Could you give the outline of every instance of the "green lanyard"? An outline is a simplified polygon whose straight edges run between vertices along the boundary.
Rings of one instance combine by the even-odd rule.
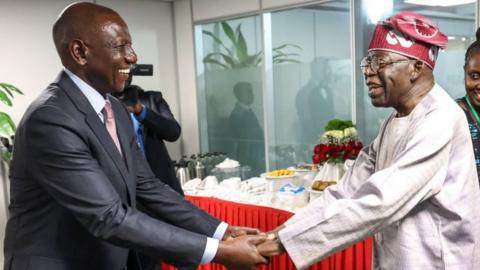
[[[479,124],[480,126],[480,118],[476,110],[471,103],[470,99],[469,98],[467,94],[465,97],[470,110],[472,113],[478,125]]]

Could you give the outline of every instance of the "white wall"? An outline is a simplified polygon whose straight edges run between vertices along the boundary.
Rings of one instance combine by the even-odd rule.
[[[191,154],[199,152],[199,124],[196,85],[195,62],[195,58],[193,34],[193,28],[191,8],[191,0],[178,0],[174,2],[174,21],[176,46],[176,50],[175,54],[177,59],[179,96],[181,101],[180,111],[181,110],[180,116],[183,132],[181,145],[183,154]]]
[[[0,111],[5,111],[11,115],[14,121],[18,123],[28,106],[41,92],[46,86],[56,78],[62,67],[51,37],[51,28],[61,10],[73,1],[65,0],[44,0],[40,1],[24,0],[1,0],[0,32],[3,38],[0,47],[1,64],[0,69],[0,82],[9,82],[20,88],[26,95],[15,97],[13,108],[6,108],[0,103]],[[174,43],[172,3],[153,0],[99,0],[98,3],[112,8],[118,12],[127,22],[140,63],[154,64],[154,77],[134,77],[134,82],[146,89],[153,90],[161,90],[177,119],[179,119],[179,98],[177,88],[177,79]],[[3,250],[3,238],[5,223],[3,199],[0,203],[0,250]],[[180,140],[173,144],[166,144],[173,159],[180,157]],[[0,265],[3,265],[3,252],[0,252]],[[4,192],[0,185],[0,194]]]
[[[6,110],[12,117],[14,121],[18,123],[27,107],[52,80],[54,80],[61,68],[61,64],[54,47],[51,35],[51,28],[58,14],[65,6],[74,1],[49,0],[36,1],[22,0],[1,0],[0,8],[3,12],[0,18],[0,33],[6,38],[0,44],[0,49],[2,57],[2,65],[0,65],[0,81],[12,83],[24,91],[26,95],[16,97],[14,101],[14,107]],[[101,0],[96,2],[118,11],[128,24],[138,58],[140,63],[154,64],[154,77],[135,77],[133,82],[148,90],[161,90],[171,108],[174,115],[178,118],[179,114],[174,48],[172,7],[171,3],[153,0]],[[173,159],[180,157],[180,140],[172,144],[166,144]]]

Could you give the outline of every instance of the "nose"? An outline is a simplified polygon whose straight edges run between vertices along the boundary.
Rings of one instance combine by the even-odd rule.
[[[365,77],[367,77],[372,76],[376,74],[373,70],[371,66],[371,64],[369,64],[365,66],[362,71]]]
[[[125,58],[128,64],[135,64],[137,61],[137,56],[133,48],[131,47],[125,55]]]

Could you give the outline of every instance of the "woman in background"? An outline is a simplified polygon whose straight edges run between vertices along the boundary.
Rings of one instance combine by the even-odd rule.
[[[464,97],[457,99],[457,102],[464,111],[466,115],[468,122],[474,149],[475,159],[477,168],[477,172],[480,180],[480,101],[480,27],[476,32],[476,41],[471,44],[468,48],[465,55],[464,75],[465,81],[466,94]]]

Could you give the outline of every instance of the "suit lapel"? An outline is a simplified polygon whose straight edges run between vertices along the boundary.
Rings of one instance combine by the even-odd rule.
[[[96,136],[107,153],[113,161],[113,162],[120,173],[129,193],[130,203],[132,203],[133,194],[129,182],[132,182],[128,176],[126,164],[122,156],[116,147],[106,128],[93,108],[86,97],[82,93],[80,89],[71,80],[65,72],[62,72],[59,77],[58,84],[68,95],[77,109],[85,115],[85,120],[87,124]],[[119,131],[118,126],[121,122],[116,114],[117,132],[119,135],[120,142],[125,155],[131,156],[131,152],[124,150],[129,148],[128,145],[120,134],[125,134],[123,130]],[[114,181],[114,178],[109,180]]]
[[[128,134],[132,134],[133,128],[130,121],[129,115],[116,99],[108,95],[108,97],[111,102],[113,111],[114,111],[117,131],[117,135],[119,139],[122,150],[123,155],[122,160],[126,166],[125,174],[129,176],[128,179],[134,179],[135,176],[131,176],[131,169],[133,165],[133,160],[136,154],[132,153],[131,143]],[[125,181],[131,197],[134,198],[135,196],[136,181],[131,181]],[[135,205],[135,200],[132,200],[132,205]],[[113,145],[116,151],[116,146],[113,144],[113,140],[111,140]]]
[[[133,159],[134,155],[130,146],[131,144],[128,138],[128,134],[132,133],[133,127],[131,126],[129,116],[127,112],[123,112],[126,110],[116,101],[113,97],[109,96],[115,114],[115,118],[117,130],[117,134],[123,151],[124,161],[127,167],[127,170],[131,170],[129,169],[132,168]],[[123,115],[129,118],[122,117]]]

